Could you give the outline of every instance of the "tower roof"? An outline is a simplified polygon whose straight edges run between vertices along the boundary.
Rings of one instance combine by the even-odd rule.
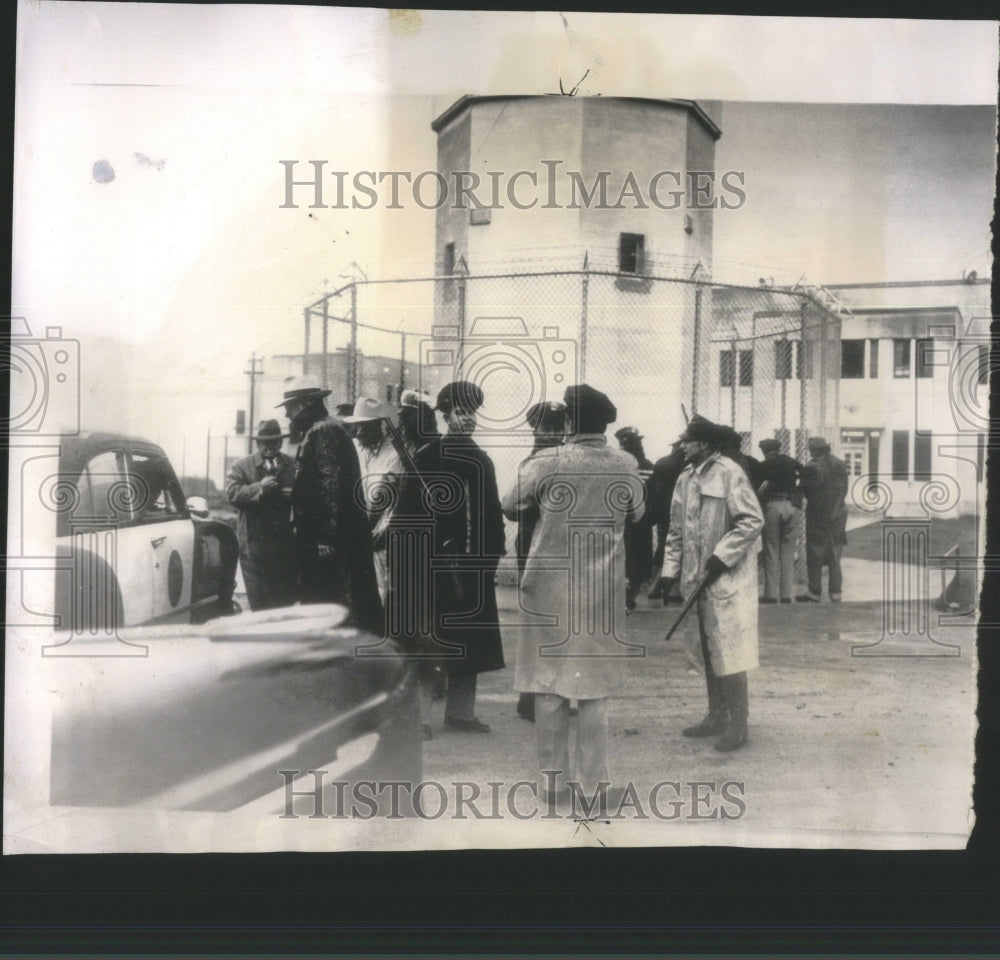
[[[471,106],[478,103],[517,100],[539,100],[549,98],[562,98],[562,95],[493,95],[487,96],[463,95],[431,122],[432,130],[437,133]],[[721,130],[704,111],[697,102],[692,100],[632,97],[600,97],[603,102],[627,102],[655,104],[684,109],[690,112],[705,128],[716,141],[721,137]]]

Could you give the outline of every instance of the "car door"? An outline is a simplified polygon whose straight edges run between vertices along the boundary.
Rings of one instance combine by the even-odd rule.
[[[67,552],[72,556],[73,578],[76,585],[73,619],[78,633],[114,624],[119,618],[111,609],[82,609],[89,603],[120,600],[121,606],[119,627],[146,623],[153,616],[152,593],[152,577],[145,532],[135,524],[134,493],[129,477],[127,452],[123,443],[94,452],[81,468],[79,475],[63,478],[77,487],[76,503],[67,522],[65,541]]]
[[[159,623],[186,618],[190,605],[195,536],[193,522],[188,513],[180,486],[167,458],[159,448],[134,444],[130,446],[128,465],[130,482],[136,493],[134,528],[140,532],[145,544],[146,564],[150,572],[151,620]]]

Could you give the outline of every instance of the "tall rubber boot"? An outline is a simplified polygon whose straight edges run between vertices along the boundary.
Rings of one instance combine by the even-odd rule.
[[[682,730],[682,735],[686,737],[702,737],[719,735],[727,729],[729,720],[723,695],[722,678],[715,677],[711,672],[711,668],[706,660],[706,678],[708,694],[708,712],[701,721]]]
[[[728,711],[729,723],[722,735],[714,746],[717,751],[728,752],[741,748],[746,744],[748,737],[748,691],[747,672],[742,672],[717,678],[722,687],[722,695]]]

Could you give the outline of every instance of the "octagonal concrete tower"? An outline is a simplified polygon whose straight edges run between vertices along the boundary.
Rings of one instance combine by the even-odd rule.
[[[438,184],[449,196],[436,210],[435,345],[421,365],[427,388],[456,375],[479,382],[488,397],[481,416],[483,439],[523,425],[523,414],[533,401],[560,399],[568,383],[586,381],[608,393],[619,409],[618,426],[633,425],[651,437],[646,452],[661,456],[683,426],[681,404],[690,413],[707,394],[711,328],[709,286],[690,282],[693,275],[707,282],[711,275],[713,212],[719,205],[738,206],[739,194],[726,193],[714,167],[720,105],[680,100],[546,96],[466,97],[459,99],[431,124],[438,137]]]
[[[632,251],[622,251],[620,233],[644,238],[638,254],[643,273],[672,276],[701,259],[706,269],[711,267],[713,210],[708,192],[717,199],[720,185],[708,185],[715,174],[715,142],[720,136],[720,104],[678,100],[552,96],[463,96],[431,123],[438,137],[438,172],[448,179],[454,200],[456,175],[480,178],[474,196],[493,209],[473,212],[452,202],[438,207],[436,263],[439,275],[462,256],[473,273],[494,272],[497,267],[580,268],[585,252],[591,268],[618,270],[623,256],[628,268]],[[695,173],[702,188],[698,204],[690,194]]]

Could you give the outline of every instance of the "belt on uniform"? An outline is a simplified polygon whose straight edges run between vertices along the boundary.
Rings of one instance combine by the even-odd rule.
[[[787,494],[773,494],[766,497],[766,501],[787,501],[791,499],[791,496]]]

